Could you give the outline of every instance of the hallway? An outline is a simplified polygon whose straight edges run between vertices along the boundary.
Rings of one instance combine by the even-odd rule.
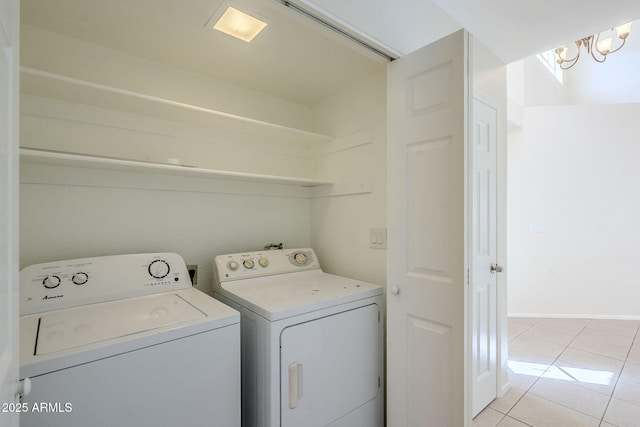
[[[640,426],[640,338],[639,333],[640,321],[587,319],[509,318],[509,371],[511,388],[504,397],[495,400],[473,420],[473,427],[554,426]]]

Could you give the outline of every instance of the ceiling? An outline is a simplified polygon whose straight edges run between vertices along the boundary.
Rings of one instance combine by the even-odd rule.
[[[479,39],[488,46],[507,63],[515,61],[578,39],[640,18],[640,0],[609,0],[605,1],[583,0],[527,0],[523,1],[505,0],[432,0],[445,12],[452,16]]]
[[[273,0],[91,0],[21,0],[21,23],[87,41],[197,73],[307,105],[312,105],[328,95],[383,70],[388,61],[300,15]],[[206,27],[206,21],[221,7],[231,3],[240,9],[263,18],[269,25],[250,44]],[[29,49],[23,44],[22,49]]]
[[[387,61],[273,0],[21,0],[22,23],[122,51],[307,105],[313,105],[325,97],[384,69]],[[640,0],[608,0],[606,4],[589,0],[537,1],[489,0],[405,0],[391,2],[386,0],[294,0],[333,17],[334,22],[372,40],[378,45],[402,55],[464,26],[506,62],[511,62],[619,24],[640,18]],[[229,4],[264,18],[268,23],[267,28],[249,44],[204,27],[206,22],[219,8]]]

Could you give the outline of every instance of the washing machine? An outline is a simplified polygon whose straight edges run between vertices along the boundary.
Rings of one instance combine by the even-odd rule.
[[[382,288],[377,285],[324,273],[312,248],[301,248],[220,255],[214,258],[214,296],[241,312],[242,368],[242,425],[246,427],[313,427],[317,426],[374,427],[383,425],[383,355]]]
[[[240,426],[240,316],[238,312],[193,287],[183,259],[175,253],[155,253],[108,256],[68,260],[34,265],[24,268],[20,274],[20,377],[31,383],[31,391],[22,398],[20,421],[22,427],[41,426],[51,427],[120,426]]]

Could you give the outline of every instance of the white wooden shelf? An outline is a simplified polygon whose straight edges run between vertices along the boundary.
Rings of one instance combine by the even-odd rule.
[[[329,182],[312,179],[238,172],[215,170],[170,164],[152,163],[105,157],[93,156],[25,148],[20,148],[20,159],[22,163],[72,167],[80,168],[99,169],[134,172],[149,173],[190,177],[228,180],[291,185],[306,187],[315,187],[331,183]]]
[[[306,144],[319,144],[333,141],[332,137],[298,129],[235,115],[202,107],[131,91],[26,67],[21,67],[21,92],[27,94],[137,114],[214,129],[239,135],[246,135],[257,140],[273,140]]]

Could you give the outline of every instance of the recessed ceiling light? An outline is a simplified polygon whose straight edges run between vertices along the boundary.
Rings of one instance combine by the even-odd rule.
[[[229,6],[213,27],[215,29],[249,43],[256,36],[266,27],[267,23],[260,20],[239,10]]]

